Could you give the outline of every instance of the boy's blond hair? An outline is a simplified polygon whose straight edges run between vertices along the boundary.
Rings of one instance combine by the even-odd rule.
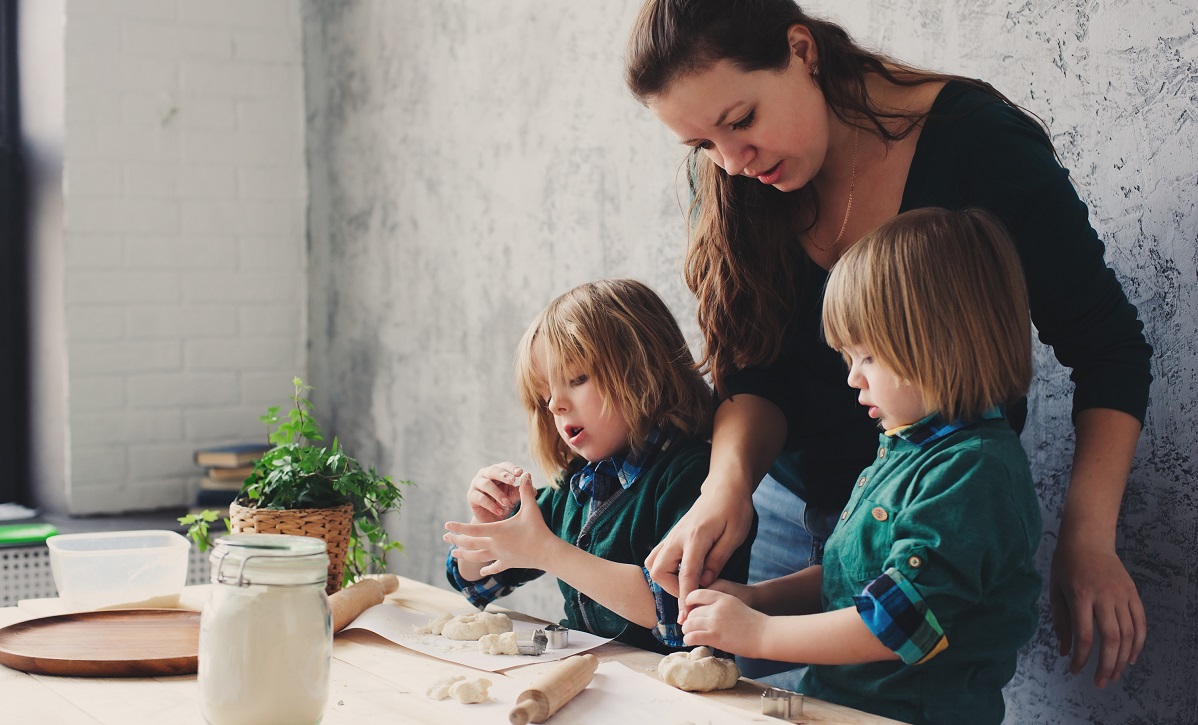
[[[1026,393],[1032,377],[1031,332],[1025,278],[1017,252],[1001,224],[982,210],[953,211],[926,207],[895,216],[853,245],[832,268],[824,296],[823,323],[826,342],[837,351],[858,344],[868,349],[876,359],[919,390],[926,406],[949,420],[974,417],[995,405],[1012,402]]]
[[[529,415],[530,444],[532,455],[553,482],[575,455],[557,433],[553,417],[541,396],[548,387],[546,376],[563,376],[571,369],[586,373],[596,384],[606,407],[616,403],[629,428],[629,447],[641,445],[653,426],[671,426],[687,436],[706,438],[710,433],[713,400],[673,315],[655,292],[642,283],[628,278],[585,283],[556,298],[536,317],[525,333],[517,350],[516,383],[518,397]],[[541,371],[534,364],[534,343],[544,344],[548,359],[556,369]]]

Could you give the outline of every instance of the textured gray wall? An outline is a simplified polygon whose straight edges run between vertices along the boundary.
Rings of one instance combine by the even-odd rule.
[[[417,484],[394,528],[408,549],[395,568],[418,579],[442,583],[441,522],[466,515],[465,486],[479,466],[504,459],[528,463],[524,424],[511,389],[511,352],[529,318],[552,296],[582,281],[605,276],[637,276],[660,290],[694,341],[693,304],[680,279],[683,227],[675,189],[681,149],[621,87],[623,42],[640,0],[592,4],[527,0],[307,2],[305,11],[310,206],[310,373],[327,425],[359,456]],[[1056,652],[1044,596],[1041,625],[1008,692],[1011,722],[1198,723],[1197,677],[1198,520],[1193,489],[1198,437],[1184,414],[1198,403],[1198,339],[1196,326],[1198,146],[1198,10],[1193,2],[1036,4],[974,0],[824,0],[807,8],[839,20],[861,40],[912,63],[984,78],[1045,119],[1108,247],[1108,258],[1140,310],[1154,348],[1154,397],[1124,506],[1119,549],[1145,597],[1150,628],[1146,651],[1121,682],[1096,691],[1088,673],[1070,678]],[[1029,428],[1024,437],[1045,502],[1046,544],[1052,546],[1071,454],[1068,375],[1042,349]],[[516,596],[513,605],[550,616],[559,607],[553,585],[545,581]]]

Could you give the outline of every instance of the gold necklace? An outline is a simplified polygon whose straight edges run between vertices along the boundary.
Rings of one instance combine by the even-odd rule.
[[[809,243],[821,252],[827,252],[837,247],[840,243],[844,234],[851,211],[855,186],[855,179],[858,143],[860,128],[855,128],[854,139],[854,144],[852,158],[852,166],[848,199],[846,210],[839,232],[832,244],[826,247],[822,247],[816,243],[814,238],[808,231],[807,236]]]

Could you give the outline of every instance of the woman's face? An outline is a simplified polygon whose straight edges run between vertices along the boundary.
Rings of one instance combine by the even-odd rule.
[[[824,163],[829,137],[829,111],[806,56],[813,54],[810,44],[792,44],[791,61],[785,70],[740,72],[730,61],[721,60],[704,71],[677,79],[648,104],[654,115],[686,145],[699,148],[728,174],[753,177],[782,191],[791,191],[803,187],[815,177]]]

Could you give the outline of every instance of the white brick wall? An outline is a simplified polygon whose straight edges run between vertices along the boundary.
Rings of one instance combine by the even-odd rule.
[[[305,269],[306,197],[301,31],[298,3],[281,0],[68,0],[66,7],[64,199],[66,356],[68,373],[67,458],[70,513],[106,513],[186,504],[199,474],[190,457],[196,447],[263,435],[257,417],[268,404],[284,403],[292,376],[305,372]]]

